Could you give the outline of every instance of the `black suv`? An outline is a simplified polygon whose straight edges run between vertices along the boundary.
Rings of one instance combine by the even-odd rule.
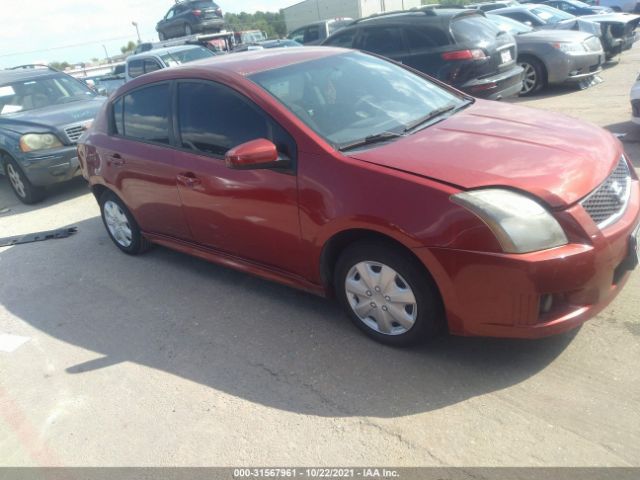
[[[176,1],[176,4],[170,9],[162,20],[155,26],[160,40],[191,35],[195,33],[218,32],[224,27],[224,21],[222,12],[219,6],[211,0],[187,0],[185,1]]]
[[[477,97],[499,99],[517,95],[521,91],[523,71],[516,63],[517,51],[514,38],[505,32],[501,31],[485,17],[483,12],[474,10],[421,8],[417,10],[382,14],[358,20],[329,37],[322,45],[360,49],[387,57],[425,73]]]

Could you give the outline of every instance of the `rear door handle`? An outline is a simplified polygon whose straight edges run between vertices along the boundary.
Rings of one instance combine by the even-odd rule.
[[[177,175],[177,180],[179,183],[188,187],[193,187],[201,184],[201,180],[197,178],[195,174],[191,172],[186,173]]]
[[[120,156],[121,155],[116,153],[112,155],[111,155],[110,159],[109,164],[114,166],[117,167],[123,166],[125,163],[124,159]]]

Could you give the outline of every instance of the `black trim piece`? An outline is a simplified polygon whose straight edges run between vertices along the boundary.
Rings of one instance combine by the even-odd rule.
[[[0,247],[11,246],[21,244],[55,239],[66,238],[76,233],[77,233],[77,227],[67,227],[55,230],[31,233],[12,237],[0,238]]]

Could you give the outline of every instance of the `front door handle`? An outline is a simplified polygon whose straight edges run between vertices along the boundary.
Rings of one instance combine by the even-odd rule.
[[[201,184],[201,180],[197,178],[195,174],[191,172],[186,173],[177,175],[177,181],[181,184],[188,187],[193,187]]]

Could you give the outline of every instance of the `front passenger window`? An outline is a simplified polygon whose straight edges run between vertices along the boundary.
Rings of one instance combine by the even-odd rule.
[[[198,152],[221,157],[230,149],[248,141],[263,138],[271,140],[281,152],[291,158],[295,157],[295,144],[292,137],[251,102],[229,88],[219,84],[198,82],[181,82],[178,86],[178,112],[179,131],[183,147]]]

